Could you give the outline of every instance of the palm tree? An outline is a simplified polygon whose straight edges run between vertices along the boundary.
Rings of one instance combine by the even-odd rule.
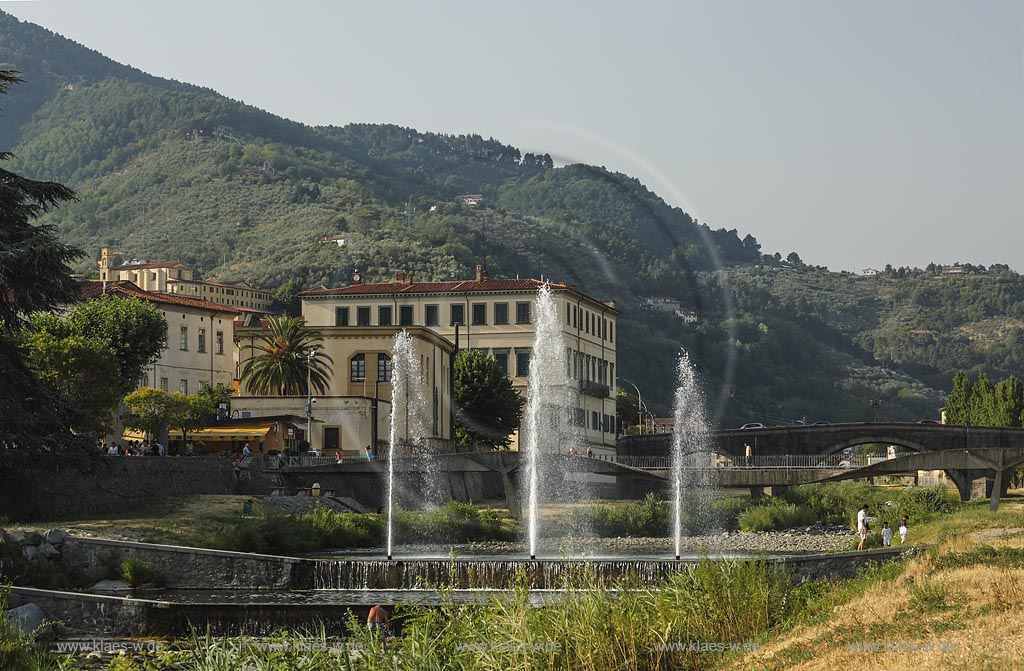
[[[320,338],[316,331],[307,327],[303,317],[273,317],[268,320],[269,331],[257,337],[260,342],[249,345],[242,349],[253,351],[251,357],[246,360],[241,372],[241,380],[255,395],[292,395],[299,396],[314,393],[322,394],[327,388],[332,371],[331,366],[333,360],[318,345]],[[307,388],[307,379],[312,389]]]

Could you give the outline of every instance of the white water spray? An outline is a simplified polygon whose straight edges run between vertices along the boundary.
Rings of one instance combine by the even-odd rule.
[[[566,432],[568,405],[565,344],[561,335],[556,303],[549,285],[539,288],[535,304],[535,333],[529,368],[529,379],[523,441],[526,453],[525,485],[528,491],[528,545],[531,559],[536,558],[539,532],[539,504],[542,486],[540,467],[543,454],[558,454]]]
[[[679,560],[681,553],[681,539],[683,531],[683,492],[689,492],[696,508],[710,505],[710,486],[712,454],[702,392],[698,383],[695,369],[686,352],[681,351],[677,367],[677,386],[674,401],[674,424],[672,445],[673,485],[673,532],[675,556]]]
[[[405,445],[412,446],[415,440],[425,436],[424,417],[424,402],[420,387],[421,373],[418,356],[413,345],[412,339],[405,330],[395,335],[392,355],[391,400],[387,486],[387,559],[393,559],[393,521],[395,486],[394,477],[394,466],[396,457],[400,456],[402,442],[401,435],[405,435]]]

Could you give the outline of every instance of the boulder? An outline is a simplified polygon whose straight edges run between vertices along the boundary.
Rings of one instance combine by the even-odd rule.
[[[126,581],[120,580],[101,580],[88,589],[87,592],[98,594],[122,594],[131,591],[131,587]]]
[[[48,559],[59,559],[61,556],[60,550],[58,550],[56,546],[51,543],[47,543],[41,547],[43,547],[43,552],[44,556]]]
[[[24,534],[20,541],[22,545],[33,546],[38,546],[44,541],[42,534],[34,530],[18,529],[18,531]]]
[[[23,545],[23,551],[26,557],[30,561],[35,560],[38,554],[38,547],[34,545]]]
[[[62,543],[70,536],[66,530],[59,528],[55,528],[47,531],[45,535],[45,542],[54,545],[58,545]]]
[[[16,544],[22,544],[27,535],[25,529],[13,529],[5,532],[5,537],[6,541]]]
[[[33,603],[29,603],[6,611],[6,615],[9,626],[18,629],[26,635],[29,635],[43,624],[45,618],[42,609],[37,605]]]

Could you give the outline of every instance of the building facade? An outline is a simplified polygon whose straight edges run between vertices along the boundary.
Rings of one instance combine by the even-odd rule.
[[[332,371],[325,394],[315,394],[316,403],[312,404],[312,431],[309,440],[312,447],[327,454],[341,453],[347,456],[361,455],[368,446],[377,453],[389,439],[392,390],[392,353],[394,338],[402,329],[394,326],[353,328],[311,324],[319,334],[319,346],[332,360]],[[397,426],[399,438],[431,438],[442,442],[452,439],[451,362],[454,345],[428,328],[405,328],[410,335],[421,374],[420,382],[412,387],[413,393],[422,400],[422,414],[413,428],[405,420]],[[232,399],[232,414],[237,410],[243,418],[284,414],[305,415],[307,396],[256,396],[240,381],[239,396]],[[240,371],[248,359],[259,353],[253,348],[263,330],[259,328],[238,328],[236,332]]]
[[[167,321],[167,344],[157,361],[146,370],[140,385],[187,393],[195,393],[203,382],[213,386],[220,384],[230,386],[235,375],[233,332],[236,309],[207,301],[161,293],[145,291],[128,281],[88,281],[81,286],[80,297],[84,300],[97,299],[109,295],[141,299],[151,303],[162,312]]]
[[[619,313],[613,304],[595,300],[569,285],[547,283],[531,279],[490,279],[483,267],[478,267],[475,280],[440,282],[415,282],[413,277],[399,273],[393,282],[362,283],[357,273],[351,285],[333,290],[323,287],[299,293],[303,314],[309,326],[335,329],[341,333],[375,327],[428,329],[455,343],[458,328],[458,349],[480,350],[492,357],[511,379],[513,386],[525,401],[528,384],[529,363],[535,330],[534,302],[539,288],[546,283],[555,295],[566,355],[566,378],[574,381],[580,391],[573,419],[597,454],[614,454],[615,438],[616,320]]]
[[[134,262],[122,263],[120,254],[109,247],[102,247],[99,263],[100,281],[129,281],[144,291],[171,294],[264,313],[269,312],[273,299],[270,292],[255,288],[244,282],[215,282],[196,279],[192,269],[179,261],[150,263]]]

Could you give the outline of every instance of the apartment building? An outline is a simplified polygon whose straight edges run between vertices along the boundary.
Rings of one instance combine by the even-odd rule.
[[[576,382],[580,393],[572,420],[584,431],[586,440],[598,455],[614,453],[615,439],[616,320],[619,313],[612,302],[602,302],[582,293],[574,286],[531,279],[490,279],[485,269],[479,265],[474,280],[438,282],[416,282],[412,276],[400,272],[391,282],[363,283],[357,272],[348,286],[334,289],[322,287],[299,293],[307,326],[356,332],[374,327],[404,328],[423,327],[456,344],[459,349],[482,350],[495,359],[524,399],[527,391],[530,355],[535,331],[534,303],[538,289],[546,283],[555,294],[566,355],[566,377]]]
[[[392,353],[394,338],[402,329],[394,326],[351,328],[329,325],[315,325],[319,338],[318,347],[333,360],[331,377],[324,393],[315,395],[317,402],[312,405],[312,428],[307,437],[312,447],[326,454],[341,453],[345,456],[361,456],[367,447],[382,454],[389,438],[392,391]],[[409,391],[424,402],[423,416],[416,418],[403,417],[396,427],[398,438],[431,438],[446,441],[452,439],[451,369],[452,343],[427,328],[407,327],[418,362],[422,379]],[[238,411],[240,417],[258,417],[284,414],[305,415],[307,396],[256,396],[243,382],[238,395],[232,399],[232,412]],[[253,348],[263,328],[238,328],[236,332],[240,371],[249,358],[259,353]]]
[[[233,322],[239,310],[208,301],[143,290],[129,281],[101,281],[85,281],[80,290],[80,298],[84,300],[100,299],[104,294],[141,299],[151,303],[162,312],[167,321],[167,345],[156,362],[148,368],[140,385],[193,394],[201,383],[231,385],[235,374],[233,339]]]
[[[99,265],[100,281],[127,281],[148,292],[171,294],[242,309],[243,311],[265,313],[269,311],[273,300],[270,292],[255,288],[244,282],[217,282],[196,279],[192,269],[181,261],[146,263],[127,260],[118,252],[109,247],[102,247]]]

